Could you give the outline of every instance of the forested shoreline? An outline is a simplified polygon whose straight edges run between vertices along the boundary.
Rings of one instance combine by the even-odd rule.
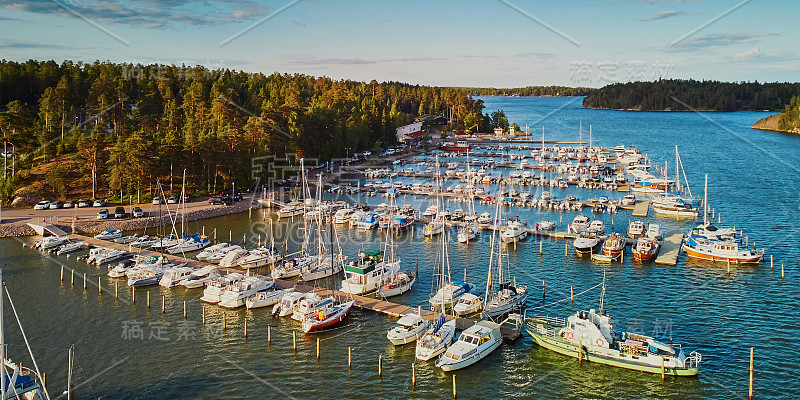
[[[588,108],[645,111],[743,111],[782,110],[792,97],[800,95],[800,83],[725,82],[672,79],[647,82],[616,83],[594,90],[583,100],[583,105]]]

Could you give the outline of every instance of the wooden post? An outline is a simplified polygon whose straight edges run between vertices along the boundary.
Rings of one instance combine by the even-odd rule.
[[[229,230],[229,243],[232,243],[232,230]]]
[[[467,278],[467,269],[465,266],[464,273],[464,281],[466,284]]]
[[[568,257],[568,243],[565,243],[565,259],[569,258]]]
[[[545,297],[545,281],[543,278],[542,284],[543,300]]]
[[[320,339],[321,338],[317,337],[316,345],[316,359],[319,360],[320,356]]]
[[[98,275],[98,295],[101,296],[102,292],[101,279]]]
[[[60,271],[60,281],[63,282],[64,280],[64,267],[62,264]]]
[[[517,242],[515,239],[514,244],[514,251],[516,255],[517,247]]]
[[[71,270],[71,286],[74,286],[74,270]]]
[[[132,286],[132,304],[136,305],[135,304],[135,286]]]
[[[226,314],[223,314],[223,330],[224,332],[227,328],[227,325]]]
[[[415,386],[415,363],[412,362],[412,386]]]
[[[543,242],[544,241],[540,240],[539,247],[539,254],[542,255],[543,255]]]
[[[202,311],[202,324],[204,327],[206,318],[205,313],[205,307],[201,307]]]
[[[115,282],[115,299],[118,298],[118,282]]]
[[[87,289],[87,275],[85,272],[83,275],[83,287],[85,293]]]
[[[382,377],[382,354],[379,354],[378,371],[378,376],[381,377]]]
[[[578,352],[578,356],[579,364],[583,363],[582,362],[582,341],[579,341]]]
[[[162,295],[162,314],[165,313],[165,295]]]
[[[268,333],[267,337],[268,345],[272,344],[271,343],[271,325],[268,325]]]
[[[293,350],[296,354],[297,347],[296,334],[296,330],[293,330]]]
[[[452,375],[453,391],[453,396],[454,400],[457,396],[456,383],[456,375],[454,374]]]
[[[664,362],[665,364],[664,358],[665,357],[661,356],[661,378],[663,382],[665,379],[665,367]]]
[[[574,303],[573,285],[572,287],[571,285],[570,290],[570,297],[571,303]]]
[[[187,317],[187,304],[186,300],[184,300],[183,305],[183,316],[185,320]]]
[[[770,255],[770,269],[773,270],[773,255]]]
[[[783,281],[784,277],[784,265],[782,262],[781,267],[781,278]]]
[[[749,235],[747,235],[746,237],[745,235],[746,243],[746,248],[749,248]]]
[[[244,322],[244,336],[245,340],[246,340],[248,332],[247,327],[247,319],[245,319]]]
[[[730,275],[730,267],[731,263],[729,258],[727,261],[727,274]]]
[[[750,348],[750,360],[749,381],[749,399],[752,399],[753,395],[753,366],[754,352],[754,348]]]
[[[150,291],[147,291],[146,294],[146,304],[147,308],[150,308]]]
[[[348,347],[348,370],[352,369],[351,368],[351,347]]]
[[[718,221],[718,225],[721,225],[721,213],[718,213],[717,215]]]

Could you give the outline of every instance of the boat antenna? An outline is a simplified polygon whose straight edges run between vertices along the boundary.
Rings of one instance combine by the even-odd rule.
[[[603,275],[602,288],[600,300],[600,315],[604,315],[604,303],[605,289],[606,271],[604,267],[603,271]]]

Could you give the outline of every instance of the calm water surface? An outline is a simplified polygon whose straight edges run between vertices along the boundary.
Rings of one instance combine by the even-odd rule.
[[[682,254],[677,266],[622,264],[602,265],[564,255],[564,241],[544,240],[544,257],[539,257],[537,239],[530,239],[509,254],[515,277],[530,287],[529,313],[565,317],[577,309],[599,307],[599,291],[595,290],[564,304],[535,308],[568,296],[571,285],[577,292],[598,284],[607,273],[606,311],[613,316],[617,330],[635,331],[680,343],[688,350],[704,354],[699,378],[662,380],[657,376],[583,363],[534,346],[528,336],[502,347],[475,366],[456,372],[460,398],[598,398],[602,399],[689,398],[744,398],[747,394],[749,348],[755,347],[755,393],[760,398],[796,399],[800,395],[798,370],[792,344],[800,325],[797,279],[798,245],[798,137],[748,129],[751,124],[768,113],[639,113],[580,109],[580,98],[484,98],[488,110],[504,109],[511,122],[529,125],[537,138],[544,124],[546,140],[577,140],[579,122],[583,120],[585,141],[591,123],[594,143],[607,146],[633,145],[674,171],[674,147],[677,143],[693,192],[701,195],[703,175],[709,173],[710,204],[722,215],[723,225],[735,225],[775,257],[775,271],[767,262],[755,267],[733,267],[729,276],[725,266],[689,261]],[[443,398],[451,395],[451,376],[426,363],[417,364],[417,387],[410,386],[414,346],[394,347],[384,338],[394,319],[373,313],[354,311],[343,327],[321,334],[321,360],[315,360],[316,338],[298,335],[298,351],[292,352],[293,320],[271,318],[267,310],[226,310],[205,305],[206,325],[201,327],[201,290],[151,288],[137,291],[135,306],[127,289],[120,286],[119,298],[114,299],[115,285],[99,269],[71,258],[47,256],[23,247],[18,239],[0,239],[0,266],[41,369],[46,372],[51,397],[57,397],[66,387],[67,348],[76,345],[75,377],[79,399],[138,399],[142,398],[203,399],[276,398]],[[413,291],[395,300],[408,305],[425,305],[431,285],[431,274],[438,242],[407,234],[397,239],[398,255],[409,270],[419,265],[420,277]],[[450,253],[454,276],[485,286],[489,236],[485,233],[468,247],[453,242]],[[189,230],[216,229],[220,239],[269,232],[269,220],[259,213],[244,214],[190,223]],[[361,248],[381,246],[383,236],[377,232],[358,232],[340,228],[337,235],[346,255],[353,257]],[[11,356],[30,366],[23,342],[6,303],[6,330]],[[545,219],[567,223],[577,214],[510,208],[504,214],[517,214],[530,223]],[[276,241],[298,248],[299,221],[275,222]],[[620,194],[574,189],[551,189],[560,198],[572,193],[582,199],[606,194],[615,200]],[[58,282],[60,265],[76,270],[76,286]],[[693,222],[654,218],[650,218],[667,229],[687,229]],[[631,214],[624,210],[614,216],[614,230],[623,233]],[[428,200],[405,195],[397,201],[425,208]],[[383,377],[377,377],[378,356],[383,354]],[[347,369],[348,347],[352,348],[353,368]],[[356,200],[376,204],[383,199],[361,197]],[[267,346],[267,325],[272,325],[272,344]],[[786,281],[780,279],[780,263],[786,264]],[[89,276],[88,291],[83,291],[82,274]],[[597,215],[610,227],[612,215]],[[188,319],[183,320],[183,301],[188,305]],[[161,296],[165,296],[166,313],[161,313]],[[248,338],[243,339],[244,321],[248,323]],[[97,277],[105,291],[98,297]],[[538,195],[542,187],[530,187],[531,194]],[[146,307],[146,292],[150,292],[151,308]],[[543,279],[546,290],[544,300],[540,294]],[[451,201],[447,208],[464,207]],[[494,210],[478,205],[478,212]],[[332,279],[321,286],[336,285]]]

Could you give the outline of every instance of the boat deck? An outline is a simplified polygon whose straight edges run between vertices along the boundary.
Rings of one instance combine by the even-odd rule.
[[[645,200],[645,201],[638,202],[635,204],[633,214],[632,212],[633,217],[639,217],[643,218],[648,216],[649,206],[650,202],[649,200]]]
[[[680,252],[683,236],[683,232],[675,230],[666,233],[659,252],[658,256],[655,261],[658,264],[675,266],[677,263],[677,259]]]

